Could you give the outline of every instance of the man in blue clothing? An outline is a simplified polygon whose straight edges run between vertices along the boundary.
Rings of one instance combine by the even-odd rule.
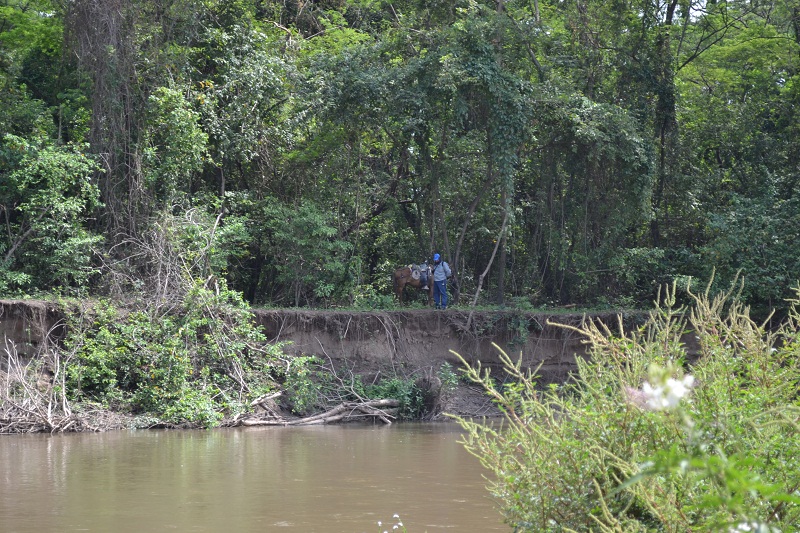
[[[434,301],[436,309],[446,309],[448,301],[447,290],[447,280],[452,274],[451,270],[447,262],[441,260],[440,254],[436,253],[433,257],[433,280],[434,284],[433,293]]]

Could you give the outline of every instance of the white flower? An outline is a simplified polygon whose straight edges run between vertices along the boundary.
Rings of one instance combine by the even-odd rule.
[[[740,522],[736,528],[730,528],[729,533],[751,532],[758,533],[780,533],[780,529],[768,525],[768,524],[756,522]]]
[[[645,396],[647,407],[654,410],[660,410],[673,408],[677,406],[682,398],[688,395],[690,389],[694,382],[693,376],[687,375],[683,379],[679,380],[672,378],[667,379],[663,384],[654,385],[646,381],[642,387],[642,391]]]

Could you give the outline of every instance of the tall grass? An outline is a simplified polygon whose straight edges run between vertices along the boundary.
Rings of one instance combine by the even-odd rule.
[[[565,385],[541,389],[534,373],[528,372],[501,351],[505,366],[515,385],[502,387],[479,367],[464,366],[467,377],[483,386],[505,413],[502,428],[459,418],[466,431],[463,443],[492,473],[489,490],[499,503],[507,523],[517,531],[685,532],[690,531],[797,531],[800,527],[800,346],[798,302],[793,302],[789,317],[778,330],[769,331],[749,318],[749,310],[738,302],[733,291],[717,295],[690,293],[692,306],[676,307],[674,285],[651,313],[648,322],[634,332],[613,331],[601,323],[586,321],[578,330],[590,345],[590,357],[578,360],[577,376]]]

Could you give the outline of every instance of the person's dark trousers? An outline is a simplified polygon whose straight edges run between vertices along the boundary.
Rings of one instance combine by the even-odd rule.
[[[437,308],[446,309],[448,301],[446,286],[446,279],[441,281],[434,281],[434,287],[433,294],[435,306]]]

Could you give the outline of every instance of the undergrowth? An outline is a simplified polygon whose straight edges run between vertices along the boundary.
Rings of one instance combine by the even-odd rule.
[[[198,283],[180,304],[166,311],[150,312],[146,309],[125,312],[109,302],[99,302],[89,311],[76,313],[68,326],[69,334],[64,346],[72,355],[66,368],[66,386],[70,400],[78,402],[95,402],[111,409],[155,416],[161,423],[209,427],[217,425],[226,417],[245,411],[250,401],[276,388],[274,377],[283,366],[285,357],[279,344],[269,344],[253,322],[250,312],[237,293],[225,290],[213,292]]]

